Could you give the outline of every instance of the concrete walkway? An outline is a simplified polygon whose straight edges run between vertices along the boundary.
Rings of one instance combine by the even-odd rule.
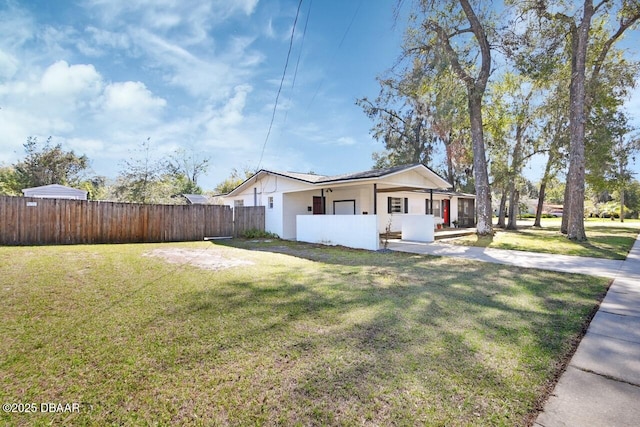
[[[586,333],[535,423],[535,427],[578,426],[640,426],[640,235],[625,261],[618,261],[570,256],[470,247],[438,243],[420,243],[400,241],[389,241],[389,249],[413,253],[455,257],[517,266],[607,277],[615,279]]]

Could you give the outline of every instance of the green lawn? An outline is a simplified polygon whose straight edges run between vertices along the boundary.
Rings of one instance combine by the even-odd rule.
[[[543,219],[541,228],[532,228],[533,220],[518,220],[518,230],[504,230],[495,228],[495,234],[492,238],[486,237],[479,238],[475,235],[447,240],[447,243],[495,248],[591,257],[620,260],[624,260],[633,245],[640,230],[640,222],[628,220],[622,224],[608,220],[597,219],[585,221],[585,226],[588,242],[576,242],[568,240],[560,231],[561,219]]]
[[[525,425],[531,421],[608,284],[604,279],[400,253],[379,253],[281,242],[259,243],[236,241],[222,245],[199,243],[0,248],[0,400],[4,403],[80,403],[80,412],[55,414],[0,413],[0,424],[7,425],[391,425]],[[176,263],[144,255],[155,249],[192,250]],[[198,259],[213,260],[209,265],[236,265],[224,270],[206,270],[184,263]]]

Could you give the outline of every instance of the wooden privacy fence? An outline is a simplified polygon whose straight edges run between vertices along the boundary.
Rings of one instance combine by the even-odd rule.
[[[15,197],[0,196],[0,245],[119,243],[181,241],[201,240],[205,237],[215,237],[230,236],[234,234],[232,209],[228,206],[216,205],[149,205],[122,203]],[[264,207],[262,213],[262,229],[264,229]]]
[[[261,206],[247,207],[243,206],[234,208],[234,237],[242,236],[245,231],[257,229],[261,231],[265,231],[265,207]]]

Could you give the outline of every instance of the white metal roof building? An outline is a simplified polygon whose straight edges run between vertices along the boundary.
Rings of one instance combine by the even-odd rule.
[[[46,198],[80,200],[87,200],[88,191],[78,189],[57,184],[48,185],[23,189],[22,191],[25,197]]]

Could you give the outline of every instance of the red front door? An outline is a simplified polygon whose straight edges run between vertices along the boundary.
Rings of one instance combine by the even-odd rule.
[[[444,225],[449,226],[450,224],[450,200],[443,200],[443,217]]]

